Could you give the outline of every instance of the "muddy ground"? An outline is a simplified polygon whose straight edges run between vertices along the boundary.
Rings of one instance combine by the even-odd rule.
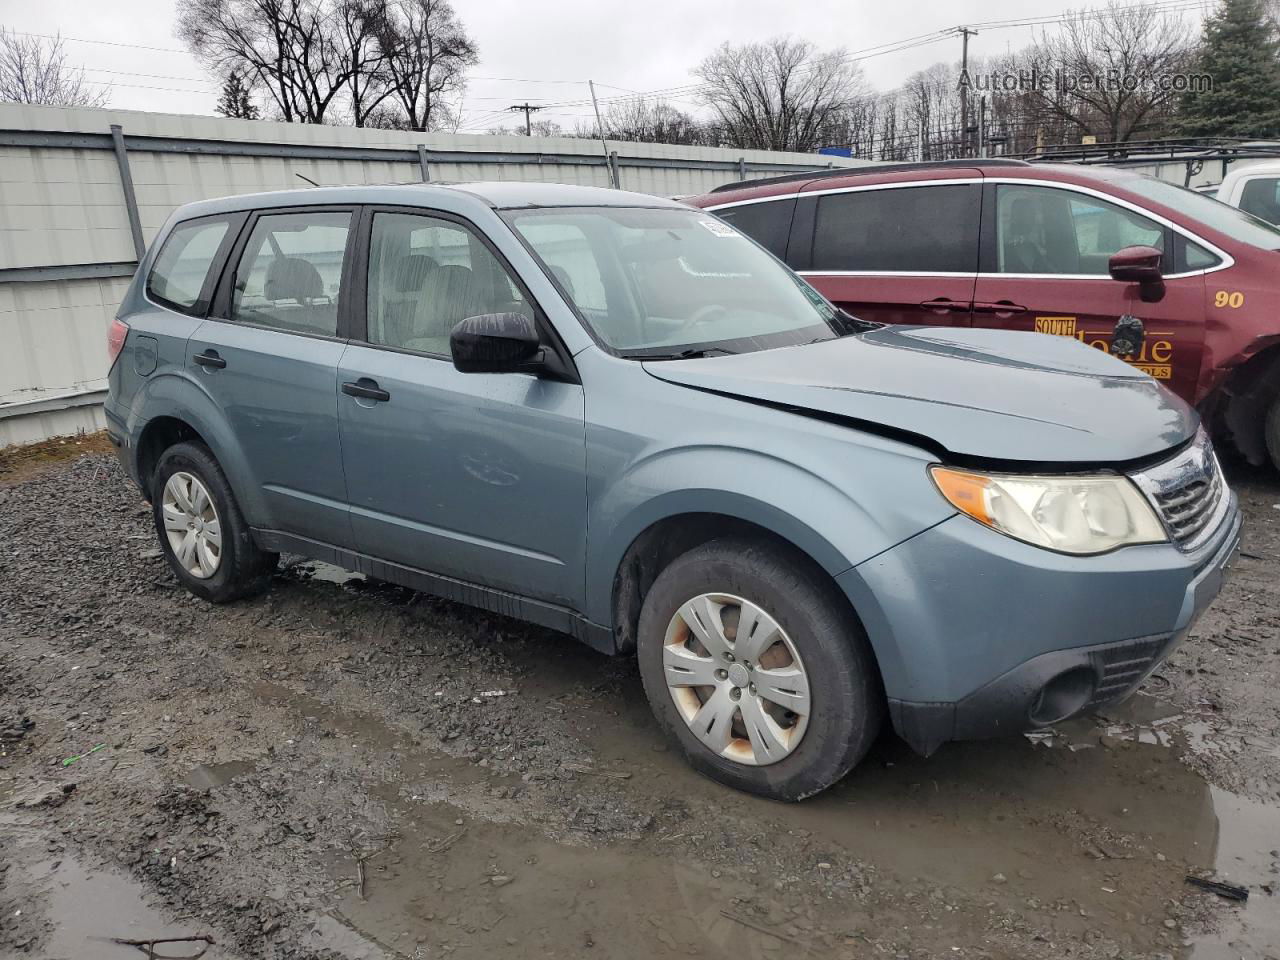
[[[1245,549],[1228,587],[1188,641],[1127,705],[1043,737],[947,746],[925,761],[889,735],[841,785],[801,805],[779,805],[728,791],[690,772],[656,733],[631,660],[610,660],[542,629],[353,578],[335,569],[287,557],[269,594],[215,609],[177,589],[155,546],[147,510],[112,458],[89,445],[0,470],[0,957],[113,959],[146,956],[109,938],[212,937],[206,958],[682,957],[1280,958],[1280,479],[1236,468],[1232,475],[1247,512]],[[1247,885],[1248,903],[1236,904],[1187,885],[1187,873]]]

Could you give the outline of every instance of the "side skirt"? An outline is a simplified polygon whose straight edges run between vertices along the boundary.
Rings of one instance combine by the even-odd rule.
[[[612,630],[587,620],[571,609],[500,590],[382,560],[357,552],[280,531],[254,528],[252,532],[257,543],[265,551],[295,553],[415,590],[563,632],[602,653],[614,655],[618,652]]]

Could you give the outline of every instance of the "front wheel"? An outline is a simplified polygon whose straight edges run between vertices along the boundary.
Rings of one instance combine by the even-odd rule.
[[[167,449],[160,458],[152,479],[153,519],[162,551],[172,571],[190,592],[213,603],[229,602],[262,589],[268,583],[279,556],[258,549],[220,467],[209,450],[200,443],[183,442]]]
[[[655,581],[642,606],[638,635],[638,654],[645,691],[659,723],[678,743],[696,770],[732,787],[780,800],[798,800],[820,791],[843,777],[866,754],[880,727],[884,704],[877,668],[864,632],[834,585],[819,568],[779,547],[749,540],[725,539],[702,545],[674,560]]]
[[[1280,471],[1280,394],[1276,395],[1270,406],[1264,420],[1264,435],[1267,449],[1271,462],[1276,469]]]

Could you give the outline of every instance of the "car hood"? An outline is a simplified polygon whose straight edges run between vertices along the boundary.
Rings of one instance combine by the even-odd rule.
[[[772,405],[846,419],[908,440],[924,438],[926,445],[959,458],[1061,464],[1119,463],[1159,454],[1193,437],[1199,421],[1193,410],[1151,378],[1122,361],[1072,339],[1036,333],[970,329],[891,326],[819,343],[720,357],[645,363],[650,375],[671,383]]]

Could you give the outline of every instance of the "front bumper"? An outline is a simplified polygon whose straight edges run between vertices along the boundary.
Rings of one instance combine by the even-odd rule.
[[[1181,641],[1221,589],[1226,572],[1239,547],[1241,517],[1233,494],[1224,517],[1199,551],[1186,555],[1171,545],[1132,546],[1100,557],[1066,557],[1009,540],[963,517],[955,517],[844,574],[839,581],[861,615],[879,659],[895,730],[919,752],[928,755],[944,742],[1014,734],[1083,713],[1127,696]]]

